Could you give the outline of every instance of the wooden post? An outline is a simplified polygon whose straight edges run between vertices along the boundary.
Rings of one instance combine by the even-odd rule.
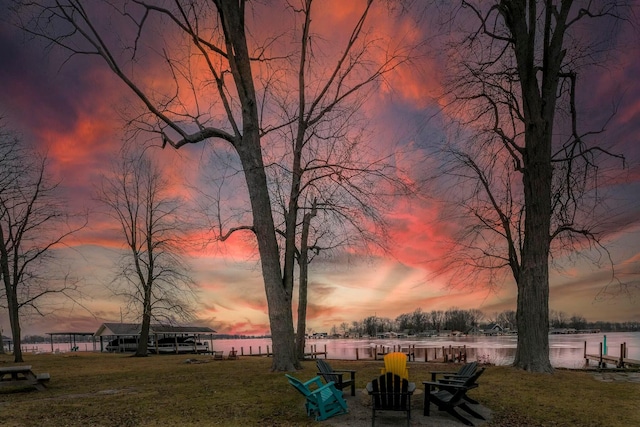
[[[360,360],[359,359],[359,354],[357,346],[355,350],[356,354],[356,361]],[[326,355],[325,353],[325,357],[326,359]]]
[[[620,355],[619,359],[618,368],[624,368],[624,349],[625,345],[623,342],[620,346]]]
[[[603,367],[603,358],[602,360],[603,352],[603,344],[601,341],[599,344],[599,363],[598,367],[601,368]]]
[[[270,346],[267,345],[267,350],[266,348],[267,354],[266,354],[268,358],[271,354],[270,351]]]
[[[325,343],[324,345],[324,357],[326,361],[327,358],[327,347]]]

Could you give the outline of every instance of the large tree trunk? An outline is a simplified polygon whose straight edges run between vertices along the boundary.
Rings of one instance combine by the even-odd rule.
[[[12,333],[14,360],[15,363],[21,363],[24,361],[22,356],[21,345],[21,332],[19,318],[19,313],[18,306],[17,297],[13,291],[8,292],[8,307],[10,322]]]
[[[272,369],[278,371],[292,371],[299,368],[295,352],[291,291],[288,293],[283,281],[280,266],[279,250],[275,236],[275,229],[272,215],[270,199],[267,190],[266,176],[263,164],[257,128],[248,130],[246,124],[243,139],[243,149],[238,150],[240,155],[250,196],[253,218],[253,225],[257,240],[268,307],[273,349],[273,362]],[[248,144],[248,139],[253,137],[253,144]]]
[[[5,290],[12,336],[14,352],[14,362],[19,363],[23,362],[21,347],[21,335],[19,317],[19,308],[15,284],[16,280],[14,277],[12,284],[12,276],[9,266],[9,254],[5,241],[4,232],[0,226],[0,270]],[[0,341],[3,340],[0,333]]]
[[[293,371],[300,367],[295,354],[295,348],[292,309],[291,289],[283,282],[280,258],[260,143],[259,122],[255,89],[252,74],[250,57],[247,46],[244,21],[244,1],[216,1],[224,30],[229,62],[242,109],[242,133],[235,146],[242,164],[249,194],[253,219],[253,227],[257,240],[267,301],[273,348],[273,358],[272,371]]]
[[[287,291],[282,279],[278,246],[275,237],[275,229],[273,221],[270,201],[266,187],[266,178],[261,155],[256,155],[253,159],[253,166],[242,160],[249,191],[252,209],[254,229],[257,239],[267,300],[273,348],[273,359],[272,370],[279,371],[292,371],[299,368],[295,351],[291,293]],[[246,155],[241,155],[241,159],[246,158]],[[258,150],[250,150],[260,152],[258,143]]]
[[[552,372],[549,356],[549,345],[548,298],[549,292],[547,263],[543,263],[534,267],[528,272],[523,272],[522,279],[518,285],[517,308],[517,319],[518,333],[516,354],[513,366],[533,372]]]
[[[552,168],[550,160],[551,138],[550,133],[546,127],[550,125],[542,119],[532,124],[527,140],[523,181],[526,213],[525,220],[525,236],[523,245],[521,269],[517,281],[518,290],[517,309],[518,343],[513,366],[534,372],[552,372],[549,356],[549,277],[548,270],[550,243],[551,199]]]
[[[135,355],[137,357],[146,357],[148,349],[147,345],[149,337],[149,333],[151,318],[151,293],[149,289],[145,289],[145,297],[143,311],[142,321],[139,340],[137,348]]]
[[[525,214],[524,236],[520,271],[515,278],[518,286],[517,310],[518,342],[514,366],[533,372],[552,372],[549,357],[549,278],[548,269],[550,249],[552,167],[551,163],[553,130],[560,71],[565,52],[563,46],[566,18],[572,2],[562,2],[561,10],[554,22],[550,8],[545,9],[545,24],[541,36],[544,43],[541,69],[536,59],[536,51],[539,47],[535,39],[541,35],[533,29],[538,25],[538,14],[535,2],[518,2],[504,1],[501,6],[505,21],[513,37],[518,76],[520,80],[524,121],[523,183]]]

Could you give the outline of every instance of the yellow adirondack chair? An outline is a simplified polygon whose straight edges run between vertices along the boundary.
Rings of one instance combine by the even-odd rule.
[[[400,352],[392,352],[394,353],[389,353],[384,356],[385,369],[384,367],[381,371],[382,375],[390,372],[399,376],[404,379],[408,379],[409,375],[407,365],[407,354]]]

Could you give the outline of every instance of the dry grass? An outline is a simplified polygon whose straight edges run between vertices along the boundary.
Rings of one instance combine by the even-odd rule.
[[[25,389],[0,391],[0,424],[8,426],[124,426],[308,426],[317,424],[305,416],[302,398],[287,383],[283,374],[270,372],[271,359],[245,357],[235,361],[213,361],[208,356],[196,356],[197,360],[207,363],[184,363],[193,356],[178,355],[135,358],[125,355],[85,353],[68,354],[25,355],[25,364],[31,364],[35,373],[49,372],[52,377],[45,392]],[[522,425],[537,426],[623,426],[640,425],[640,385],[629,383],[604,383],[596,381],[590,373],[558,371],[553,375],[531,374],[504,367],[490,367],[480,379],[481,386],[471,394],[494,412],[492,426]],[[378,375],[382,362],[331,361],[334,368],[357,369],[357,388],[363,388],[370,379]],[[429,379],[429,370],[442,370],[442,365],[411,363],[410,376],[417,381]],[[315,376],[315,362],[304,362],[305,369],[295,375],[305,380]],[[0,365],[12,365],[10,355],[0,355]]]

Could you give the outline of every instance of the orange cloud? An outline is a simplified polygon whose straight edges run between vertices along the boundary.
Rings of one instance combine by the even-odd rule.
[[[333,326],[375,315],[393,318],[421,307],[424,311],[445,310],[451,307],[479,308],[487,314],[515,308],[516,288],[508,274],[504,286],[488,291],[480,278],[470,277],[464,289],[447,287],[446,277],[432,275],[446,265],[444,259],[452,249],[450,241],[460,225],[436,202],[420,195],[396,200],[388,209],[392,254],[376,253],[367,257],[357,248],[346,248],[332,258],[317,258],[310,266],[308,327],[326,332]],[[6,56],[13,59],[0,64],[0,75],[4,82],[0,99],[17,123],[40,146],[48,148],[53,174],[62,178],[73,207],[93,206],[93,187],[119,150],[124,136],[117,108],[130,104],[131,112],[138,106],[128,90],[98,61],[72,59],[60,72],[41,58],[41,50],[14,49]],[[444,138],[447,132],[438,119],[431,119],[419,142],[415,130],[425,126],[426,116],[433,113],[432,96],[442,92],[445,52],[431,52],[439,47],[435,42],[413,59],[412,65],[397,68],[363,105],[363,112],[372,119],[368,129],[373,147],[380,153],[395,153],[393,160],[404,172],[397,177],[410,185],[437,168],[436,159],[423,157],[415,145]],[[269,332],[266,298],[253,234],[244,231],[205,249],[189,247],[184,249],[200,291],[199,321],[223,333],[264,334]],[[119,320],[121,303],[105,289],[122,246],[117,224],[105,215],[91,213],[90,226],[70,241],[70,248],[60,249],[61,258],[82,281],[91,315],[70,304],[50,318],[31,320],[25,327],[26,333],[66,329],[95,330],[102,321]],[[637,84],[638,56],[633,49],[621,53],[620,65],[599,76],[593,87],[597,107],[614,92],[626,93],[615,121],[613,139],[628,149],[629,173],[610,181],[625,202],[637,199],[634,184],[640,180],[637,140],[640,109]],[[593,301],[608,274],[567,264],[565,276],[553,275],[551,281],[552,308],[569,312],[580,312],[590,319],[623,320],[639,316],[629,299]],[[215,142],[180,149],[150,150],[173,185],[171,195],[184,197],[189,221],[200,215],[189,203],[210,201],[187,188],[187,183],[205,190],[216,178],[204,177],[204,171],[220,172],[215,165],[207,164],[207,148],[228,150],[228,145]],[[339,49],[366,1],[328,0],[314,4],[314,47],[331,63],[340,53]],[[430,28],[419,27],[408,14],[391,21],[385,4],[371,11],[370,37],[381,37],[381,41],[417,43],[429,37]],[[222,110],[212,100],[212,86],[205,86],[208,73],[201,59],[193,57],[181,64],[196,77],[196,94],[179,79],[183,111],[216,117]],[[638,262],[637,206],[626,209],[618,229],[606,236],[615,247],[615,258],[624,274],[632,274]],[[238,180],[224,188],[224,228],[249,224],[248,201],[240,172]],[[278,35],[286,25],[270,25],[288,18],[279,8],[256,2],[249,20],[256,19],[253,35],[258,41],[263,34]],[[171,93],[175,82],[157,57],[140,58],[145,70],[135,75],[144,86]],[[197,243],[212,236],[209,225],[190,231],[189,240]],[[265,152],[274,159],[281,155],[282,148],[265,141]],[[152,135],[139,135],[138,144],[158,144]],[[387,52],[379,49],[371,58],[381,64]],[[266,76],[266,64],[255,64],[256,75]],[[1,41],[9,40],[7,30],[0,29]],[[283,76],[285,87],[296,75]],[[145,40],[158,48],[162,40]],[[318,79],[331,68],[318,69]],[[8,43],[0,43],[2,52],[11,47]],[[414,151],[396,151],[396,145]],[[464,278],[467,273],[458,270],[457,275]],[[457,111],[461,118],[469,111]],[[375,154],[359,153],[363,158]],[[164,33],[169,41],[173,34]],[[196,105],[195,94],[201,97]]]

